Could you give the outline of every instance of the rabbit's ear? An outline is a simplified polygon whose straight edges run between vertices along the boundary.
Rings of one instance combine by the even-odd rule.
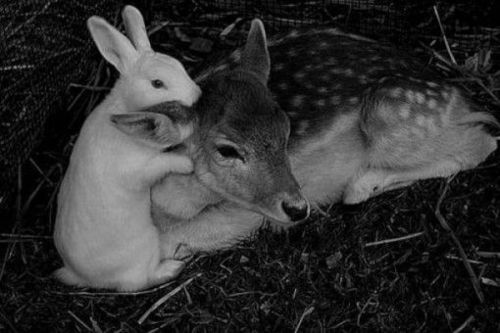
[[[150,145],[159,146],[166,148],[177,144],[181,142],[181,135],[178,128],[168,116],[159,113],[145,112],[135,112],[137,113],[117,114],[111,115],[111,121],[121,131],[133,137],[141,140]]]
[[[151,50],[151,47],[149,39],[147,35],[146,29],[143,17],[138,9],[135,7],[128,5],[123,9],[122,13],[122,17],[125,27],[127,34],[132,41],[138,51]]]
[[[124,73],[138,58],[138,53],[128,38],[121,33],[115,28],[102,18],[96,16],[92,16],[87,21],[87,25],[93,39],[102,56],[117,69],[120,73]]]
[[[267,47],[266,36],[265,30],[262,21],[258,19],[254,19],[251,23],[251,27],[247,39],[241,58],[241,66],[246,69],[250,70],[259,75],[260,79],[266,84],[268,80],[270,71],[270,59]]]

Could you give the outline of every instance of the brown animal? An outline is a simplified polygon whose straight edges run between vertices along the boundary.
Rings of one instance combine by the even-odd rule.
[[[153,197],[167,195],[160,200],[171,220],[188,219],[196,215],[208,205],[218,204],[228,199],[247,209],[255,211],[271,219],[284,223],[301,221],[309,216],[310,206],[301,193],[299,185],[291,172],[289,159],[287,153],[287,143],[290,130],[290,123],[286,114],[274,100],[266,86],[270,70],[269,57],[267,53],[265,36],[260,26],[255,24],[240,62],[234,69],[217,73],[200,83],[203,93],[201,97],[194,108],[195,126],[193,137],[185,143],[195,163],[195,176],[185,175],[177,175],[164,181],[162,193],[153,192]],[[163,108],[161,104],[152,108]]]
[[[409,184],[418,179],[447,176],[480,164],[497,146],[496,139],[485,130],[485,124],[499,126],[494,117],[484,112],[475,112],[476,108],[459,89],[444,82],[437,75],[413,58],[397,50],[362,37],[343,33],[335,29],[294,31],[269,42],[269,51],[272,64],[268,86],[274,97],[273,101],[264,84],[253,76],[239,74],[238,64],[250,61],[245,51],[237,51],[227,60],[211,68],[196,80],[202,85],[205,112],[220,108],[224,97],[224,108],[239,109],[246,103],[261,109],[273,109],[280,105],[287,113],[291,127],[288,148],[292,170],[308,200],[314,204],[340,201],[357,203],[388,190]],[[195,165],[204,164],[211,167],[198,168],[197,177],[171,175],[153,189],[155,221],[164,232],[162,236],[165,255],[176,257],[188,253],[178,250],[180,246],[189,251],[208,250],[222,247],[248,235],[261,225],[262,217],[237,205],[242,203],[241,197],[230,193],[260,190],[268,185],[275,189],[273,168],[283,163],[288,172],[288,165],[283,157],[274,158],[273,153],[260,156],[264,159],[273,157],[264,168],[248,169],[254,176],[246,179],[233,177],[234,166],[243,166],[248,144],[257,147],[256,141],[266,137],[272,147],[283,145],[284,139],[271,143],[278,127],[270,120],[256,123],[240,112],[231,123],[240,125],[214,150],[206,149],[213,137],[198,134],[191,147]],[[259,36],[265,36],[262,23],[254,19],[245,50]],[[225,156],[228,163],[207,163],[210,159],[218,160],[220,155]],[[227,85],[217,81],[238,76],[236,82]],[[258,63],[268,54],[265,50],[255,58]],[[231,191],[221,190],[229,182],[233,183]],[[253,168],[258,164],[248,164],[247,168]],[[250,134],[246,126],[253,127]]]

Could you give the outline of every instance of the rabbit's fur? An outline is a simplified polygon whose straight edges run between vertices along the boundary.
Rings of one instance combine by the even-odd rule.
[[[151,218],[150,187],[168,173],[190,173],[194,169],[191,160],[181,148],[165,152],[170,147],[174,148],[192,134],[192,123],[190,114],[179,114],[189,109],[180,106],[190,106],[200,96],[200,89],[189,77],[180,63],[171,57],[156,53],[151,49],[141,14],[134,7],[126,6],[122,13],[125,25],[131,41],[101,18],[91,17],[88,21],[88,27],[97,46],[104,58],[118,69],[120,76],[112,90],[102,103],[88,116],[73,149],[69,165],[60,188],[54,236],[56,246],[65,264],[54,275],[66,284],[129,291],[141,289],[163,282],[176,276],[185,264],[181,261],[166,259],[161,256],[159,234]],[[165,101],[172,101],[167,108],[145,112],[140,109]]]

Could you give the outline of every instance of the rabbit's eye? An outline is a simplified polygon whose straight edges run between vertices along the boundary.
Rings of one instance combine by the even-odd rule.
[[[163,81],[162,81],[158,79],[154,79],[156,80],[152,80],[151,83],[153,87],[159,89],[159,88],[163,88],[164,86],[164,85]]]

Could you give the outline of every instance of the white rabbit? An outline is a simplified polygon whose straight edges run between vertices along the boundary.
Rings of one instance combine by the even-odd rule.
[[[169,172],[190,173],[193,167],[190,159],[177,148],[175,153],[165,151],[174,148],[191,134],[193,129],[187,109],[178,106],[191,106],[200,94],[200,89],[189,77],[180,63],[172,57],[154,52],[150,46],[142,16],[136,8],[127,5],[122,13],[127,32],[133,43],[102,18],[92,16],[87,23],[91,34],[102,56],[120,72],[120,76],[111,92],[86,120],[74,147],[68,168],[60,188],[54,236],[55,243],[65,265],[54,272],[55,276],[66,284],[131,291],[146,288],[175,277],[183,268],[184,262],[173,260],[161,260],[158,231],[152,222],[150,211],[150,187]],[[144,107],[172,101],[169,107],[141,112]]]

